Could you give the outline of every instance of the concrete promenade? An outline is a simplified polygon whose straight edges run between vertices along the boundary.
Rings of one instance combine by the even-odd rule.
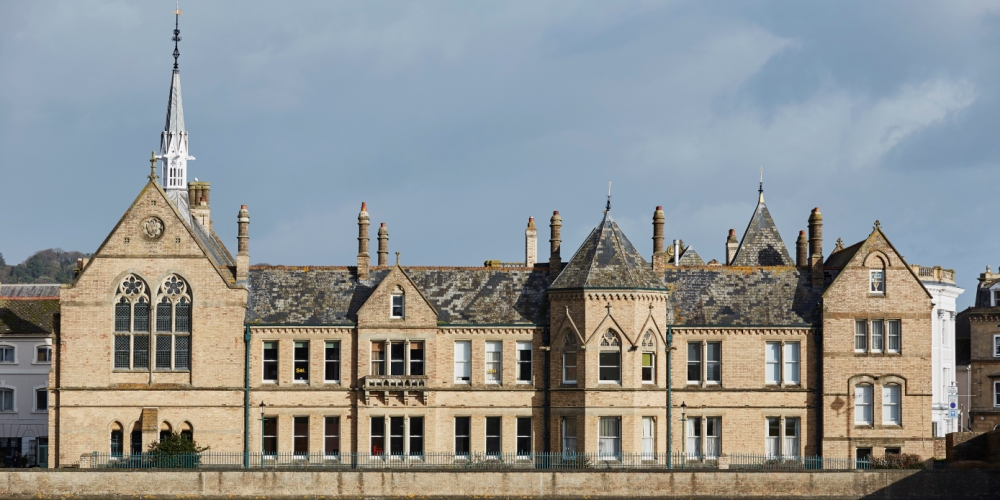
[[[689,472],[635,471],[512,472],[390,471],[317,471],[295,470],[269,471],[210,470],[188,471],[152,471],[40,470],[0,470],[0,499],[49,498],[269,498],[541,498],[770,498],[873,499],[990,499],[1000,497],[1000,471],[961,471],[927,470],[897,471],[737,472],[729,471]]]

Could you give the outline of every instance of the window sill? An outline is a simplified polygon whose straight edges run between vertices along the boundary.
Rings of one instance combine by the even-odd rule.
[[[521,385],[532,385],[532,383],[531,381],[527,381],[520,380],[516,381],[516,384]]]
[[[36,414],[47,414],[48,412],[47,408],[46,410],[32,410],[31,413]]]
[[[622,382],[618,381],[598,381],[599,386],[600,385],[616,385],[620,386]]]
[[[129,369],[123,368],[115,368],[112,373],[136,373],[147,374],[151,371],[147,368]]]
[[[642,385],[654,386],[657,384],[653,381],[642,381]]]
[[[293,384],[297,384],[308,385],[310,381],[306,380],[293,380]]]
[[[569,381],[565,380],[561,382],[564,385],[570,385],[575,386],[577,385],[577,381],[573,380],[574,381]]]
[[[853,427],[854,429],[865,430],[874,430],[874,427],[875,428],[873,424],[861,424],[855,423]]]
[[[156,373],[190,373],[190,369],[154,369],[153,372]]]
[[[471,385],[471,381],[454,381],[453,384],[456,385]]]
[[[325,380],[323,383],[326,385],[341,385],[341,381],[339,380]]]
[[[52,364],[51,361],[37,362],[39,361],[32,361],[31,364],[34,365],[50,365]]]

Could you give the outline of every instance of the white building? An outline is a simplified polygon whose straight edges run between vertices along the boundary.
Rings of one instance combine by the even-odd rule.
[[[934,310],[932,314],[933,328],[932,353],[932,425],[934,437],[944,437],[947,433],[960,431],[961,414],[955,419],[949,418],[949,390],[957,395],[956,377],[955,336],[956,300],[965,290],[957,286],[954,279],[954,271],[936,266],[932,268],[913,265],[913,269],[933,297]]]
[[[43,461],[46,455],[48,430],[48,396],[47,387],[51,361],[52,334],[59,308],[60,285],[27,285],[0,285],[0,464],[7,467],[30,465]]]

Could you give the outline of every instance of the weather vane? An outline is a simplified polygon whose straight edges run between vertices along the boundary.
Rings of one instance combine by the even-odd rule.
[[[171,40],[175,42],[175,47],[173,52],[173,56],[175,60],[173,68],[174,70],[178,70],[178,61],[179,55],[178,42],[181,41],[179,26],[179,16],[182,15],[182,11],[179,8],[179,2],[177,2],[175,9],[175,28],[173,31],[174,35]]]

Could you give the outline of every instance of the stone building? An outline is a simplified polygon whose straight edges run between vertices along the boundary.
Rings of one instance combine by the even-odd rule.
[[[993,273],[988,266],[985,272],[980,274],[977,287],[974,306],[966,309],[957,315],[958,343],[957,353],[958,363],[964,365],[959,378],[959,394],[969,396],[961,399],[968,413],[967,425],[970,431],[987,431],[1000,429],[1000,273]]]
[[[51,360],[51,341],[59,309],[59,285],[14,284],[0,286],[0,463],[11,467],[20,458],[22,464],[44,463],[48,436],[47,414],[48,410],[48,394],[47,389]]]
[[[164,431],[183,432],[217,452],[249,451],[335,459],[342,453],[419,456],[525,455],[538,452],[592,453],[601,458],[682,452],[694,460],[739,453],[839,457],[900,452],[931,456],[931,295],[876,224],[866,240],[822,256],[822,214],[814,209],[791,257],[764,203],[763,190],[741,241],[729,230],[725,263],[705,263],[689,245],[664,245],[665,216],[659,206],[653,215],[653,248],[649,262],[612,220],[610,198],[601,220],[568,260],[562,260],[561,216],[557,210],[550,219],[549,259],[539,263],[535,222],[529,218],[524,263],[487,262],[483,267],[423,267],[389,263],[389,228],[380,224],[375,264],[370,257],[370,215],[364,202],[358,217],[359,255],[351,266],[249,266],[249,213],[244,205],[237,214],[238,250],[235,259],[213,231],[207,183],[187,183],[185,170],[168,170],[188,150],[180,102],[179,73],[175,66],[165,136],[184,138],[183,152],[164,139],[161,153],[168,190],[154,173],[102,245],[82,267],[76,281],[62,289],[62,327],[56,343],[50,432],[59,466],[75,464],[83,453],[141,451]]]

